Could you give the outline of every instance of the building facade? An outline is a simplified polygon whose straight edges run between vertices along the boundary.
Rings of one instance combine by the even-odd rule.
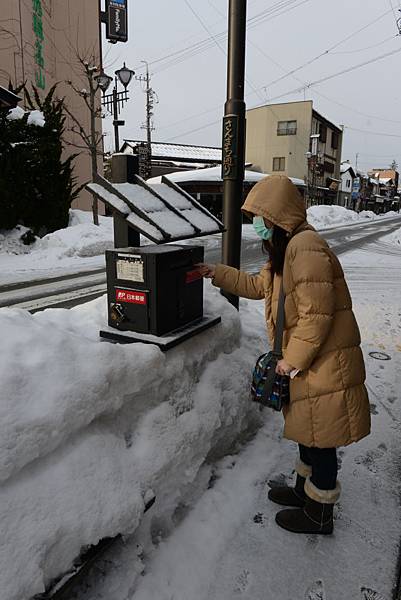
[[[312,101],[303,101],[261,106],[247,111],[246,162],[251,163],[254,168],[266,173],[280,173],[303,180],[307,186],[307,196],[312,203],[334,203],[338,202],[341,181],[340,176],[341,154],[343,130],[314,110]]]
[[[26,82],[28,89],[34,84],[42,97],[57,83],[56,96],[64,98],[68,107],[86,131],[90,131],[90,115],[84,101],[66,82],[70,81],[76,89],[81,90],[87,86],[78,57],[82,57],[100,66],[101,62],[99,0],[2,0],[1,5],[0,40],[0,85],[7,87],[10,82],[14,89]],[[66,118],[66,139],[72,146],[66,146],[66,154],[81,153],[79,159],[75,161],[75,174],[81,184],[91,179],[91,164],[89,154],[82,149],[82,141],[79,135],[70,131],[74,125],[70,118]],[[87,209],[91,206],[92,198],[86,191],[82,191],[75,205]],[[97,120],[97,129],[101,132],[101,119]],[[101,157],[99,157],[99,169],[102,170]],[[23,99],[19,106],[25,105]]]
[[[342,162],[340,170],[341,174],[341,178],[340,199],[339,204],[347,208],[355,209],[355,197],[353,197],[354,183],[355,177],[356,179],[356,174],[353,168],[349,162]]]

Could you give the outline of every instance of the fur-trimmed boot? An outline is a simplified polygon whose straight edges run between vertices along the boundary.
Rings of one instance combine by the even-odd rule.
[[[268,497],[271,501],[283,506],[298,507],[304,507],[306,500],[306,495],[304,489],[306,478],[311,475],[311,467],[298,459],[295,467],[297,475],[296,480],[295,487],[277,485],[269,490]]]
[[[296,533],[315,534],[331,534],[333,531],[333,510],[334,504],[339,498],[341,489],[338,481],[335,490],[321,490],[314,485],[308,476],[305,485],[305,490],[307,498],[304,508],[284,510],[276,514],[276,523],[281,527],[288,531]]]

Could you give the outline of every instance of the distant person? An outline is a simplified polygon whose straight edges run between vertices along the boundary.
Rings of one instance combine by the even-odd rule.
[[[270,488],[268,498],[279,505],[296,508],[282,510],[275,515],[277,524],[290,532],[329,534],[333,532],[333,507],[340,495],[340,485],[337,479],[338,468],[336,448],[356,442],[370,433],[370,408],[365,385],[365,367],[360,345],[360,333],[352,309],[352,302],[340,263],[325,241],[307,222],[304,202],[296,187],[287,177],[278,175],[265,178],[254,186],[241,209],[251,218],[270,259],[257,276],[223,265],[200,265],[200,272],[205,277],[212,278],[214,285],[240,297],[265,300],[267,330],[273,346],[279,292],[282,277],[285,291],[285,329],[283,339],[283,359],[278,362],[277,372],[284,375],[298,369],[298,373],[290,382],[290,402],[283,410],[285,421],[284,436],[299,444],[299,457],[296,463],[296,487],[278,486]]]

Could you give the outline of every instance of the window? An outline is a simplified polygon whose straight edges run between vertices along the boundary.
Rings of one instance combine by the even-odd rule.
[[[331,145],[333,149],[338,149],[339,145],[339,136],[338,132],[333,131],[332,134],[332,140]]]
[[[279,121],[278,124],[277,131],[277,135],[296,135],[297,131],[297,123],[296,119],[291,121]]]
[[[324,172],[333,174],[335,170],[335,166],[334,164],[327,161],[325,161],[324,164]]]
[[[320,137],[320,141],[324,143],[327,141],[327,129],[326,125],[322,124],[321,123],[319,129]]]
[[[346,187],[349,188],[351,187],[351,181],[350,180],[347,180],[346,184],[347,183]]]
[[[274,157],[273,160],[273,171],[285,171],[285,157]]]

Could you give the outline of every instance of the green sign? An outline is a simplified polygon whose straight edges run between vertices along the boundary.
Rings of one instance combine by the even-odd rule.
[[[44,42],[43,23],[43,15],[42,0],[32,0],[33,12],[33,30],[35,35],[34,52],[34,58],[36,66],[35,73],[35,84],[41,89],[45,89],[46,83],[44,67],[44,63],[43,46]]]
[[[222,179],[231,179],[235,180],[237,178],[238,170],[238,115],[226,115],[223,120],[222,160]]]

